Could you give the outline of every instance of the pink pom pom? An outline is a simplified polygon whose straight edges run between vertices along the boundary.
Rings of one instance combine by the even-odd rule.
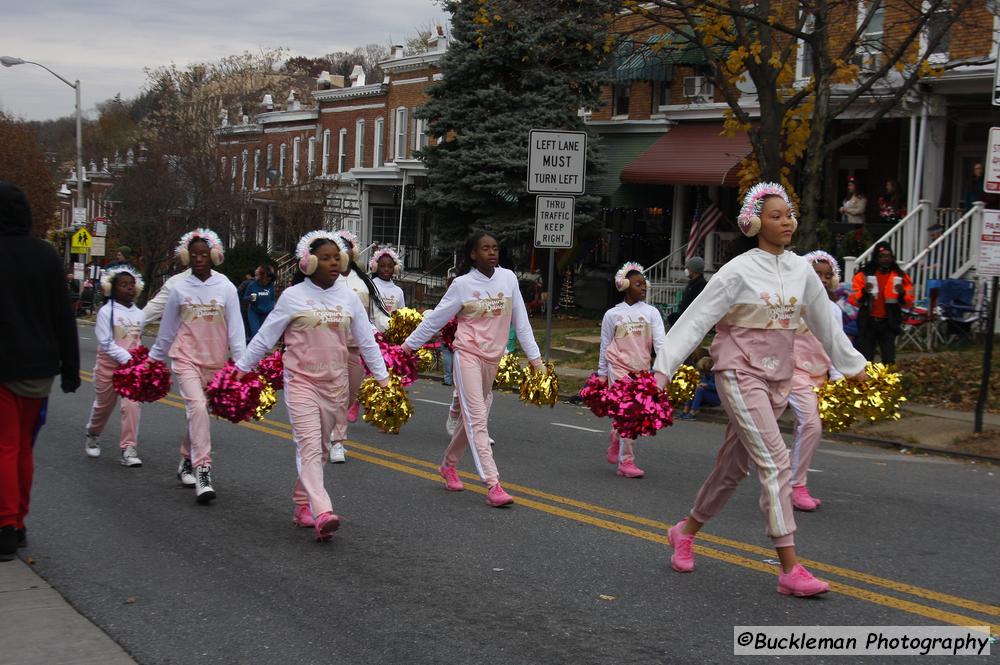
[[[283,355],[281,350],[275,350],[273,353],[263,358],[258,365],[258,372],[275,390],[279,390],[283,389]]]
[[[219,417],[237,423],[250,420],[255,414],[265,384],[256,372],[249,372],[240,380],[235,379],[233,375],[236,370],[234,362],[230,360],[212,378],[205,390],[209,411]]]
[[[588,379],[578,394],[582,400],[591,410],[598,417],[604,417],[608,415],[610,405],[608,401],[606,380],[601,380],[596,374],[592,374]]]
[[[138,346],[130,351],[132,358],[129,362],[121,366],[114,371],[112,377],[112,384],[115,391],[124,398],[137,402],[151,402],[159,400],[168,394],[171,386],[171,376],[170,371],[163,362],[152,360],[148,358],[149,349],[143,346]]]
[[[633,439],[643,436],[655,435],[657,431],[673,424],[672,409],[669,401],[668,392],[657,387],[653,372],[644,371],[639,373],[632,373],[620,379],[607,389],[608,410],[615,429],[622,437]]]
[[[453,318],[440,330],[439,335],[441,343],[450,350],[452,350],[455,337],[457,330],[457,318]]]
[[[420,359],[416,354],[404,350],[401,346],[389,344],[381,333],[376,333],[375,338],[379,347],[388,371],[398,377],[402,386],[408,386],[415,382],[419,376],[418,364]],[[370,369],[365,365],[366,374],[371,374]]]

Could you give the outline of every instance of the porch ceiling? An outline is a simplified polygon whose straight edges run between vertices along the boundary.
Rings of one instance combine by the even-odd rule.
[[[733,137],[721,136],[722,123],[685,123],[675,126],[623,169],[620,176],[621,182],[637,184],[665,184],[738,186],[739,179],[736,167],[752,150],[749,138],[745,133]]]

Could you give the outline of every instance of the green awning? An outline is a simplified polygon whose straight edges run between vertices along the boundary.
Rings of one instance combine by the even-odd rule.
[[[651,46],[649,41],[642,44],[637,44],[630,40],[619,45],[613,57],[609,73],[610,83],[626,83],[638,80],[669,82],[672,78],[672,66],[664,60]]]
[[[703,51],[698,45],[692,42],[688,36],[676,32],[654,34],[648,38],[644,47],[652,53],[662,63],[668,65],[680,65],[693,66],[706,64],[706,59]]]

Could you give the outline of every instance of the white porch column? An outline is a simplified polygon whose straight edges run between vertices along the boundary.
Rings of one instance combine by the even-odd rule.
[[[275,220],[274,207],[273,205],[267,205],[267,250],[270,252],[274,251],[275,246],[274,235]]]
[[[686,212],[684,208],[684,200],[685,186],[679,185],[673,185],[673,194],[670,254],[678,252],[684,243],[684,224]],[[676,275],[671,275],[671,278],[680,277]],[[668,270],[672,266],[667,266]]]
[[[704,251],[705,271],[714,271],[715,267],[714,261],[715,255],[715,245],[717,240],[717,236],[715,232],[710,232],[705,238]]]
[[[256,209],[256,218],[255,241],[258,246],[263,245],[264,241],[265,226],[267,225],[266,219],[267,211],[267,207],[259,204]]]

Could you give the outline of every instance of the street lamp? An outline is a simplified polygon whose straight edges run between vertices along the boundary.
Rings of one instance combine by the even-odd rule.
[[[0,62],[5,68],[23,64],[32,64],[43,68],[54,76],[74,89],[76,96],[76,156],[77,166],[76,170],[77,184],[77,208],[84,208],[83,191],[83,182],[82,141],[82,121],[81,90],[80,81],[71,82],[40,63],[34,62],[11,56],[0,56]]]

